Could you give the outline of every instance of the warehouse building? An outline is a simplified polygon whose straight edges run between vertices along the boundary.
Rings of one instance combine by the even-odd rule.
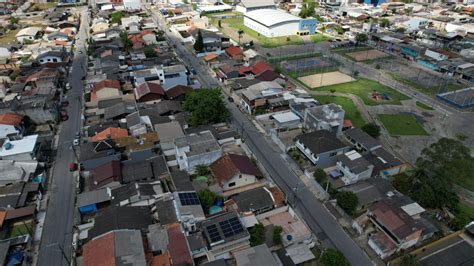
[[[239,4],[236,7],[236,11],[239,12],[244,13],[260,9],[276,9],[276,6],[274,0],[241,0]]]
[[[245,13],[244,18],[244,25],[249,28],[267,37],[274,37],[294,35],[310,35],[315,33],[317,21],[313,18],[303,19],[278,9],[260,9]]]

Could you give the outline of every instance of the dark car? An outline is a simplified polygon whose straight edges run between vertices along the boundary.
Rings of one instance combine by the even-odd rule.
[[[61,121],[67,121],[69,117],[68,116],[67,112],[65,111],[61,111],[60,113],[61,117]]]
[[[69,166],[69,171],[72,172],[76,171],[78,168],[78,164],[76,163],[70,163]]]
[[[229,103],[230,102],[234,102],[234,100],[230,95],[228,98]]]

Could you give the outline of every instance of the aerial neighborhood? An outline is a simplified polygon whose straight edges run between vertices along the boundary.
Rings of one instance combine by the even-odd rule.
[[[474,265],[474,2],[470,0],[414,0],[397,2],[386,0],[229,0],[159,0],[21,1],[0,2],[0,265],[74,265],[97,266],[120,265],[316,265]]]

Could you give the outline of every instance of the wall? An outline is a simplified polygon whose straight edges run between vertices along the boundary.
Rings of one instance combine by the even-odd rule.
[[[217,150],[206,153],[195,155],[187,158],[187,164],[186,169],[182,169],[180,170],[185,170],[190,173],[194,173],[194,167],[201,164],[208,165],[209,165],[218,159],[222,156],[222,150],[220,149],[218,150]]]
[[[44,57],[39,60],[40,64],[48,63],[53,62],[62,62],[62,59],[58,57],[52,56],[48,56]]]
[[[244,174],[240,175],[236,175],[229,180],[224,183],[223,189],[224,191],[233,189],[248,185],[257,182],[257,180],[255,177],[255,176]],[[231,183],[235,183],[235,185],[231,187],[229,187],[230,182]]]
[[[300,27],[300,21],[293,21],[275,25],[270,27],[261,24],[249,18],[244,17],[244,26],[245,26],[267,37],[274,37],[294,35],[299,31]]]

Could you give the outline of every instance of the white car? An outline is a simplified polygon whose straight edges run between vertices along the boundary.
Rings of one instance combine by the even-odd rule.
[[[73,144],[74,146],[78,146],[80,144],[80,140],[77,138],[73,140]]]

